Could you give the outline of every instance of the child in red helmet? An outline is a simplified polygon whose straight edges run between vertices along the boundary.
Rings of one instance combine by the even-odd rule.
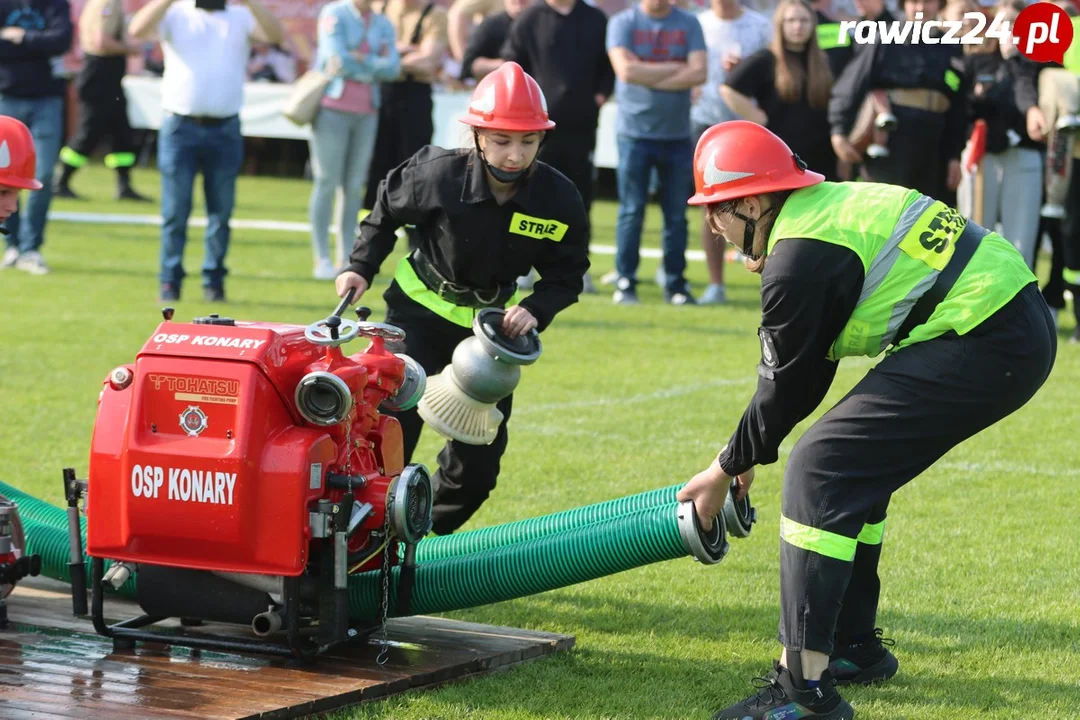
[[[705,529],[710,529],[729,492],[741,500],[753,482],[755,466],[777,461],[781,442],[823,401],[842,357],[886,355],[851,391],[800,437],[786,461],[781,509],[780,658],[750,697],[717,713],[716,719],[788,718],[850,720],[854,711],[834,686],[889,679],[899,666],[875,625],[880,582],[877,571],[890,495],[926,470],[950,449],[1024,406],[1045,382],[1056,358],[1055,324],[1026,261],[1006,239],[977,225],[943,203],[908,188],[876,183],[832,183],[808,169],[783,141],[761,125],[737,120],[713,126],[701,136],[694,159],[696,193],[688,204],[705,206],[711,228],[746,255],[749,269],[761,274],[762,312],[758,387],[731,439],[714,460],[677,494],[680,501],[692,500]]]
[[[387,304],[386,322],[406,330],[406,340],[393,350],[414,357],[431,377],[448,365],[459,342],[473,335],[472,324],[477,311],[485,307],[506,308],[502,329],[511,337],[546,329],[557,314],[578,300],[589,265],[586,240],[587,218],[581,195],[567,177],[535,158],[547,133],[554,129],[541,88],[517,63],[507,62],[477,83],[464,123],[472,127],[473,147],[454,151],[427,145],[380,182],[374,209],[361,223],[348,268],[337,277],[336,290],[343,298],[351,288],[359,299],[395,246],[397,228],[414,225],[417,249],[402,259],[384,296]],[[507,439],[512,395],[497,403],[504,418],[491,445],[477,446],[450,440],[438,458],[440,469],[434,474],[433,532],[448,535],[467,521],[494,489]],[[404,435],[405,463],[409,462],[424,423],[415,409],[397,414]],[[534,268],[541,276],[531,294],[518,302],[516,280]]]
[[[0,116],[0,224],[18,210],[18,199],[21,190],[41,190],[42,184],[35,178],[36,166],[36,152],[31,134],[27,126],[17,119],[7,116]],[[20,262],[21,258],[16,239],[5,228],[0,228],[0,232],[5,235],[5,248],[0,268],[15,268],[31,270],[32,264],[24,264],[22,268]]]

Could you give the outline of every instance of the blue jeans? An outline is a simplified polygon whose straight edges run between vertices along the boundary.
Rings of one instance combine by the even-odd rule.
[[[166,114],[159,132],[158,158],[162,187],[162,238],[160,258],[160,282],[179,286],[184,279],[183,254],[187,238],[187,226],[192,207],[194,179],[197,173],[202,172],[208,223],[204,237],[205,251],[202,272],[202,286],[221,288],[227,273],[224,263],[230,240],[229,220],[234,207],[236,180],[242,165],[244,150],[239,118],[234,117],[217,126],[203,126],[175,115]]]
[[[663,216],[662,253],[668,292],[685,292],[686,251],[688,242],[687,200],[693,193],[693,160],[694,146],[690,138],[675,140],[649,140],[619,136],[617,140],[619,156],[617,174],[619,205],[617,218],[615,267],[619,277],[635,279],[639,265],[641,237],[649,191],[651,172],[655,169],[659,179],[658,197]]]
[[[17,247],[22,252],[38,251],[44,243],[44,231],[52,195],[52,176],[64,138],[63,97],[22,98],[0,95],[0,114],[13,117],[28,125],[36,148],[36,178],[44,185],[41,190],[28,192],[25,204],[25,213],[16,212],[7,219],[4,226],[10,234],[5,237],[5,244],[9,247]]]
[[[346,256],[351,252],[356,233],[358,216],[364,201],[364,186],[367,181],[377,131],[378,115],[344,112],[322,107],[315,119],[310,147],[314,180],[309,209],[312,232],[313,249],[316,261],[330,261],[328,232],[336,189],[341,188],[342,194],[338,217],[339,225],[338,257],[334,261],[335,266],[343,264]]]

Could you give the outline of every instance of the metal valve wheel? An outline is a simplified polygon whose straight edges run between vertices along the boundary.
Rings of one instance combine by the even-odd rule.
[[[317,345],[327,347],[337,347],[353,340],[360,334],[360,323],[334,316],[310,324],[305,331],[305,338],[310,342]],[[332,319],[337,319],[336,325]]]
[[[358,334],[365,337],[374,338],[380,338],[387,341],[394,342],[400,342],[404,340],[406,336],[405,331],[396,326],[384,323],[374,322],[362,322],[358,324]]]

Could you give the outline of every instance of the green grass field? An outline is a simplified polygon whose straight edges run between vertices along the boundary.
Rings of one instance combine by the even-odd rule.
[[[1080,718],[1080,442],[1080,346],[1065,344],[1072,320],[1064,320],[1056,371],[1039,395],[1020,412],[949,453],[940,463],[897,494],[891,505],[882,565],[883,586],[879,623],[895,644],[902,670],[889,685],[845,691],[860,719]],[[669,308],[651,283],[643,285],[641,307],[613,307],[608,293],[584,297],[545,333],[543,358],[522,374],[499,488],[467,528],[526,518],[686,481],[722,448],[755,387],[759,309],[756,276],[729,264],[728,306]],[[453,719],[462,718],[702,718],[749,693],[751,676],[765,673],[779,650],[777,642],[779,493],[786,454],[801,432],[864,374],[872,362],[844,361],[825,404],[786,440],[778,464],[760,468],[752,495],[761,517],[750,539],[732,541],[732,551],[720,565],[705,567],[686,558],[523,599],[449,614],[464,620],[576,635],[577,649],[502,674],[341,712],[337,718]],[[44,251],[54,273],[36,278],[13,270],[0,273],[0,396],[5,420],[0,435],[1,479],[56,504],[61,502],[60,468],[71,465],[84,477],[99,385],[113,366],[130,361],[161,319],[156,278],[159,241],[156,227],[52,222]],[[186,262],[191,275],[177,320],[217,311],[241,319],[307,323],[324,317],[337,303],[330,283],[312,280],[310,241],[304,233],[236,230],[229,258],[228,307],[204,306],[196,279],[202,254],[201,228],[192,230]],[[305,222],[309,184],[302,181],[243,178],[236,217]],[[157,207],[112,203],[112,178],[102,169],[79,174],[76,187],[97,202],[54,202],[54,211],[157,213]],[[600,202],[594,210],[595,243],[614,245],[614,202]],[[427,432],[415,459],[433,468],[439,441]],[[156,174],[138,171],[137,187],[159,197]],[[650,207],[646,244],[658,244],[659,209]],[[383,276],[366,298],[381,319]],[[699,293],[706,278],[703,264],[691,262],[689,275]],[[594,277],[612,268],[611,255],[596,255]],[[651,278],[656,262],[645,260],[640,277]]]

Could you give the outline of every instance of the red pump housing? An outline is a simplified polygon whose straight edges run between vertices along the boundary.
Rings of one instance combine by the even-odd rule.
[[[374,333],[366,350],[346,357],[338,346],[311,341],[311,326],[235,321],[212,316],[189,323],[162,322],[140,350],[133,363],[116,368],[103,383],[89,459],[86,550],[94,557],[216,572],[292,576],[303,574],[315,550],[311,512],[318,500],[339,501],[345,491],[339,477],[351,478],[357,506],[368,502],[372,508],[347,543],[351,554],[372,546],[371,534],[387,528],[387,501],[392,482],[404,469],[402,434],[397,420],[378,409],[408,385],[408,360],[385,349],[384,334]],[[343,400],[331,391],[344,382],[349,406],[338,423],[311,422],[301,407],[300,383],[314,376],[322,384],[305,397],[309,416]],[[348,568],[352,572],[374,569],[381,559],[376,547],[370,556]]]

